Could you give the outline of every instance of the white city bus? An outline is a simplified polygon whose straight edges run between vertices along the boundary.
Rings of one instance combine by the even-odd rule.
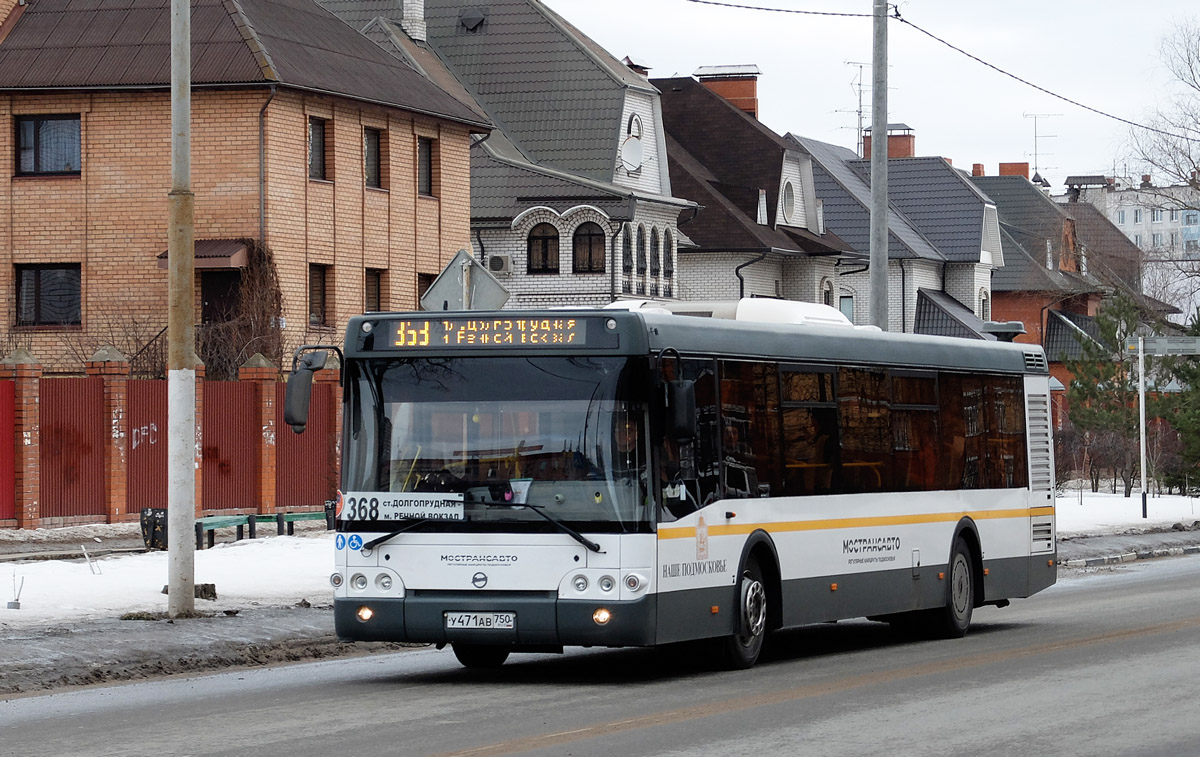
[[[890,333],[844,325],[771,323],[643,310],[583,309],[529,312],[373,313],[351,319],[342,351],[343,453],[333,576],[336,632],[344,640],[448,643],[464,666],[499,666],[512,652],[561,651],[564,646],[646,646],[715,638],[732,668],[752,666],[771,630],[862,616],[946,637],[966,634],[974,608],[1032,595],[1057,579],[1047,362],[1040,346]],[[333,348],[299,348],[285,412],[293,428],[304,428],[311,377]],[[722,309],[679,303],[676,307],[719,317]]]

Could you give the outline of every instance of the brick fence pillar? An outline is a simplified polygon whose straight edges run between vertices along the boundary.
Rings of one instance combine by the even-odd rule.
[[[275,411],[276,388],[280,369],[260,353],[256,353],[239,368],[238,381],[253,381],[256,386],[256,401],[258,425],[261,431],[257,445],[259,482],[257,511],[262,514],[276,513],[277,499],[276,471],[277,465],[277,455]]]
[[[128,358],[113,347],[105,347],[98,351],[84,364],[86,375],[90,377],[99,376],[103,381],[104,408],[107,430],[103,458],[106,523],[126,521],[128,458],[128,384],[131,372],[131,365]]]
[[[17,349],[0,363],[0,378],[14,380],[14,421],[15,443],[14,453],[15,491],[16,528],[38,528],[41,524],[40,501],[40,436],[39,432],[40,400],[39,390],[43,367],[27,350]]]

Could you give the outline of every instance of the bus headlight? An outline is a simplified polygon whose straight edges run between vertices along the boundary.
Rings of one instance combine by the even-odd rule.
[[[642,588],[644,582],[641,576],[632,573],[627,575],[624,580],[625,586],[629,591],[637,591]]]
[[[359,621],[364,623],[370,620],[374,614],[373,610],[368,606],[363,605],[356,610],[356,616]]]
[[[343,585],[344,579],[340,572],[336,572],[331,574],[329,579],[331,584],[335,589],[339,588]]]
[[[362,591],[366,589],[369,582],[365,575],[360,573],[353,576],[350,583],[352,588],[358,591]]]
[[[594,611],[592,618],[597,625],[605,625],[611,620],[611,612],[605,608],[599,608]]]
[[[572,582],[575,590],[582,593],[587,590],[589,583],[587,577],[581,574],[575,576]]]
[[[376,584],[379,589],[386,592],[391,590],[393,583],[391,576],[385,573],[384,573],[377,576],[376,580]]]
[[[611,592],[615,587],[615,581],[612,576],[604,575],[598,581],[598,586],[601,591],[607,593]]]

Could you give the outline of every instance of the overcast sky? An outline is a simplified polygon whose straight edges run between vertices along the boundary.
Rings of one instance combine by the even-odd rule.
[[[681,0],[542,0],[620,59],[631,54],[652,66],[651,77],[687,76],[703,65],[755,64],[763,71],[759,80],[760,120],[779,134],[791,132],[852,148],[856,145],[859,67],[850,63],[864,63],[864,125],[869,126],[872,43],[872,0],[746,0],[745,5],[808,11],[866,14],[857,18],[781,13],[712,6]],[[1055,0],[901,0],[900,16],[918,27],[1024,80],[1093,108],[1140,123],[1171,95],[1170,78],[1160,58],[1160,42],[1178,23],[1200,14],[1194,0],[1146,0],[1142,2]],[[1137,174],[1141,171],[1122,156],[1129,127],[1023,85],[955,51],[907,25],[889,21],[889,122],[904,122],[915,130],[918,155],[942,155],[964,170],[979,162],[993,176],[1000,162],[1035,162],[1058,195],[1068,174]]]

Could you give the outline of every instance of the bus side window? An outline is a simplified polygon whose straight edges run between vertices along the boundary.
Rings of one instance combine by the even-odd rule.
[[[694,447],[695,469],[699,487],[699,499],[702,504],[718,497],[720,470],[720,432],[718,422],[718,392],[715,371],[715,360],[688,359],[683,361],[683,378],[694,381],[697,412],[697,438]]]

